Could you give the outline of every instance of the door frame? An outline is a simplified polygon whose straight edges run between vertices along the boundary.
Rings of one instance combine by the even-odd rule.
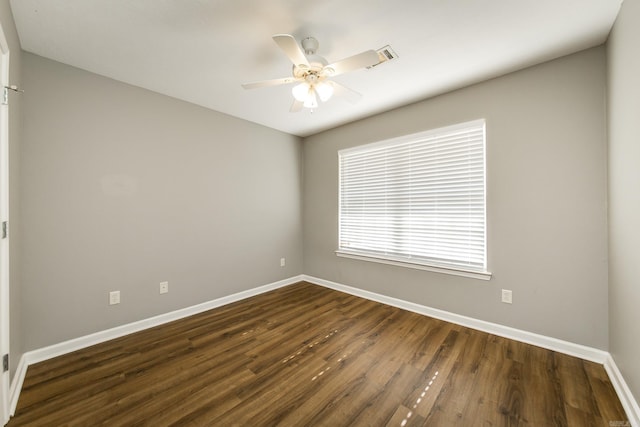
[[[9,323],[10,319],[9,310],[10,306],[9,297],[9,237],[7,232],[7,238],[0,238],[0,356],[10,353],[10,341],[9,337],[10,331]],[[4,102],[0,102],[0,227],[3,221],[9,221],[9,171],[9,144],[8,140],[9,108]],[[9,85],[9,47],[2,27],[0,24],[0,98],[3,98],[5,87]],[[10,370],[0,374],[0,419],[2,427],[8,422],[10,415],[9,394]],[[4,370],[0,365],[0,371]]]

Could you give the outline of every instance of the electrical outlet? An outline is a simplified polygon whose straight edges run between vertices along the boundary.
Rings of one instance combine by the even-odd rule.
[[[286,263],[286,259],[285,258],[281,258],[280,261],[280,265],[281,267],[285,267]]]
[[[162,294],[168,293],[169,289],[169,285],[167,281],[163,281],[165,282],[160,282],[159,287],[159,293]]]
[[[501,301],[504,303],[512,304],[512,292],[513,291],[509,290],[502,289],[502,297]]]
[[[111,291],[109,294],[109,304],[112,305],[119,304],[120,302],[120,291]]]

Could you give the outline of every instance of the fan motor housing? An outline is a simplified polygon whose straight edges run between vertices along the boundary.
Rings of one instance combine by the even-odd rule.
[[[309,68],[303,67],[299,67],[296,65],[293,66],[293,74],[295,77],[299,77],[303,78],[310,74],[317,74],[321,72],[328,63],[326,59],[318,55],[313,54],[309,55],[306,55],[310,66]]]
[[[293,75],[297,78],[305,78],[310,75],[316,75],[321,72],[328,63],[326,59],[316,54],[316,52],[319,46],[319,42],[313,37],[306,37],[300,42],[310,66],[309,68],[304,67],[300,67],[296,65],[293,66]]]

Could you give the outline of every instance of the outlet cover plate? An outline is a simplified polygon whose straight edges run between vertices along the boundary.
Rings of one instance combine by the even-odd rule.
[[[159,290],[160,294],[163,294],[168,293],[169,289],[168,287],[169,285],[167,281],[163,281],[165,282],[160,282],[159,286]]]
[[[111,291],[109,294],[109,304],[112,305],[119,304],[120,302],[120,291]]]
[[[513,291],[509,290],[502,289],[502,298],[501,300],[503,303],[512,304],[512,292]]]

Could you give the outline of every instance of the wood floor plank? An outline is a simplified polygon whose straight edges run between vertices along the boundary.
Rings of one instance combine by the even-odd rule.
[[[167,425],[176,424],[181,425],[192,423],[206,415],[211,408],[215,407],[217,411],[228,411],[242,404],[242,400],[233,392],[236,387],[250,383],[256,377],[251,371],[245,369],[230,373],[222,380],[218,382],[208,381],[206,377],[192,382],[181,395],[176,395],[173,390],[167,389],[164,393],[153,396],[152,404],[145,405],[143,418],[148,425]],[[118,413],[109,419],[109,424],[128,426],[141,419],[141,414],[132,407],[130,411]]]
[[[610,382],[606,372],[601,365],[587,361],[582,361],[594,395],[601,399],[614,402],[618,400],[617,396]],[[612,421],[616,424],[623,424],[623,420],[626,420],[626,415],[620,405],[600,405],[598,402],[598,407],[601,413],[601,419]]]
[[[538,426],[608,425],[610,421],[628,421],[603,366],[540,348],[463,327],[303,282],[55,358],[29,367],[15,417],[10,420],[9,426],[228,426],[312,425],[317,426],[467,426],[471,425]]]
[[[478,386],[484,381],[493,381],[488,371],[489,364],[483,363],[482,359],[487,342],[488,336],[474,331],[464,331],[457,334],[466,338],[461,349],[448,357],[444,357],[444,364],[438,370],[439,375],[434,378],[429,390],[425,388],[427,400],[430,404],[418,408],[420,414],[425,416],[428,423],[435,425],[454,425],[459,422],[470,402],[472,390],[479,388],[484,392],[489,388]]]
[[[558,373],[562,381],[562,390],[565,404],[582,411],[590,415],[599,417],[600,414],[598,406],[584,367],[583,361],[579,359],[562,355],[557,355],[558,365]]]
[[[550,426],[567,426],[568,424],[564,404],[564,399],[562,391],[562,381],[558,374],[558,366],[556,362],[556,353],[540,349],[540,352],[535,352],[525,365],[525,371],[523,375],[526,390],[535,390],[536,392],[527,394],[527,399],[528,405],[532,406],[533,410],[529,411],[529,417],[530,425],[540,425],[540,423],[546,423]]]
[[[399,426],[404,427],[410,427],[427,425],[422,417],[413,412],[412,410],[406,407],[401,405],[397,409],[385,426],[390,427],[395,427]]]
[[[469,340],[474,336],[466,331],[461,331],[453,326],[446,337],[442,342],[431,360],[430,364],[423,370],[421,375],[413,385],[413,390],[404,401],[405,405],[413,410],[413,412],[423,417],[430,423],[437,425],[444,402],[459,395],[460,391],[451,386],[456,382],[456,372],[463,368],[463,361],[469,350],[474,348]]]
[[[316,371],[312,377],[306,380],[312,383],[311,387],[312,393],[297,405],[294,412],[290,414],[286,418],[278,419],[279,423],[283,425],[349,425],[356,414],[363,410],[369,400],[379,391],[379,387],[374,383],[367,381],[367,369],[372,361],[364,355],[349,359],[348,363],[334,366],[330,364],[326,365],[320,370]],[[268,422],[263,425],[275,425]]]

